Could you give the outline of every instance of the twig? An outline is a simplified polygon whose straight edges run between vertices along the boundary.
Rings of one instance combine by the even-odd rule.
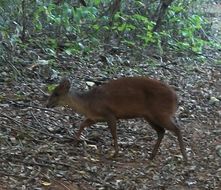
[[[55,180],[51,179],[54,181],[55,185],[56,183],[63,187],[62,190],[63,188],[67,190],[72,190],[70,188],[63,183],[57,180]]]
[[[16,101],[12,101],[11,100],[12,104],[25,106],[26,107],[30,107],[38,109],[45,111],[46,111],[58,114],[65,116],[66,116],[73,117],[67,114],[62,113],[58,111],[48,108],[45,108],[33,105],[29,104],[21,103],[17,103]]]
[[[44,164],[36,162],[32,162],[26,161],[19,159],[11,157],[12,158],[8,158],[9,161],[12,161],[22,163],[28,165],[37,166],[46,167],[55,168],[55,166],[48,164]]]
[[[4,114],[0,113],[0,115],[4,117],[9,119],[19,126],[22,126],[20,125],[27,127],[25,128],[31,129],[37,132],[53,138],[57,138],[60,139],[62,138],[56,135],[53,135],[49,133],[47,133],[45,132],[32,127],[24,124],[18,121],[11,117]],[[71,137],[66,137],[68,136],[64,137],[68,139],[74,139]]]
[[[20,71],[10,62],[12,61],[8,61],[10,60],[4,58],[4,61],[9,64],[10,67],[15,71],[17,71],[15,72],[19,75],[21,75]]]
[[[38,160],[46,162],[48,164],[42,163],[37,162],[34,158],[33,160],[35,161],[32,162],[19,159],[12,157],[11,157],[6,160],[13,161],[21,163],[30,165],[34,165],[44,167],[56,168],[54,167],[57,165],[59,165],[67,167],[71,167],[73,166],[63,163],[56,162],[52,161],[49,161],[41,159],[38,158]],[[53,166],[54,164],[55,166]]]
[[[43,127],[42,125],[37,118],[35,116],[31,110],[31,114],[34,119],[38,124],[42,129]]]
[[[36,141],[40,141],[42,140],[37,140],[36,138],[32,136],[26,131],[22,131],[23,133],[24,133]],[[21,130],[18,129],[18,128],[8,125],[7,124],[7,128],[10,128],[14,130],[14,131],[18,131],[21,132]],[[5,140],[6,143],[10,146],[12,146],[8,143],[9,142]],[[0,115],[2,115],[1,112]],[[16,124],[19,125],[19,123]],[[8,117],[8,119],[9,119],[9,118]],[[14,122],[15,122],[15,121],[14,120]]]
[[[24,176],[8,173],[4,172],[0,171],[0,176],[9,176],[13,177],[22,178],[22,179],[29,178]]]
[[[28,179],[21,182],[13,186],[14,189],[16,186],[18,187],[24,184],[30,184],[28,183],[32,181],[32,180],[37,178],[37,175],[38,177],[41,172],[41,168],[39,168],[39,170],[35,173],[36,174],[31,176],[33,177],[28,178]]]
[[[67,167],[73,167],[71,165],[59,162],[52,161],[46,160],[39,158],[37,159],[46,163],[52,164],[59,165]],[[72,161],[73,161],[73,160],[72,159]]]

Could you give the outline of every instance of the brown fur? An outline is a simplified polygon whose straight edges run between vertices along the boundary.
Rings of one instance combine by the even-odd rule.
[[[89,127],[93,124],[100,121],[106,121],[111,131],[114,140],[115,150],[115,154],[117,154],[118,150],[116,128],[116,119],[140,118],[144,118],[156,131],[159,136],[152,153],[151,158],[154,158],[156,154],[166,129],[174,132],[178,139],[184,159],[188,160],[185,152],[181,134],[179,129],[172,120],[173,117],[177,108],[177,97],[175,91],[167,85],[159,81],[147,78],[148,77],[128,77],[115,80],[111,80],[103,85],[94,87],[94,88],[86,92],[77,92],[70,88],[70,82],[66,79],[62,80],[59,85],[54,91],[50,97],[47,106],[50,107],[67,105],[75,110],[75,111],[84,115],[86,119],[81,125],[76,138],[80,138],[81,133],[85,127]]]

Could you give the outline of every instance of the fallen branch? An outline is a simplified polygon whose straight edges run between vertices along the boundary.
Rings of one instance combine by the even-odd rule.
[[[20,126],[24,126],[29,129],[31,129],[37,132],[53,138],[62,139],[63,139],[63,137],[61,138],[60,136],[51,134],[41,130],[35,128],[22,123],[23,122],[18,121],[11,117],[7,115],[0,113],[1,116],[6,118],[10,120],[20,127]],[[71,139],[72,141],[73,137],[71,137],[65,136],[66,139]],[[15,129],[14,127],[13,129]]]

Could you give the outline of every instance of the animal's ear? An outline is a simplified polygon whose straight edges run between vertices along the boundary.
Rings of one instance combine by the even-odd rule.
[[[59,86],[59,91],[63,93],[67,93],[69,90],[71,86],[71,85],[70,81],[66,78],[65,78],[61,80]]]

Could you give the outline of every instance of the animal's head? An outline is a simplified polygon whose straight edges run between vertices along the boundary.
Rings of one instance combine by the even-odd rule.
[[[70,89],[71,84],[69,80],[67,79],[62,79],[59,85],[54,89],[52,93],[49,97],[46,107],[48,108],[52,108],[58,106],[64,106],[65,104],[66,97]]]

